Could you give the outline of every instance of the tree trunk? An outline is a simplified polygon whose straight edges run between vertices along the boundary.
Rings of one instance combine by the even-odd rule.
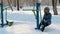
[[[58,15],[57,8],[57,0],[52,0],[52,3],[54,15]]]
[[[19,12],[19,0],[17,0],[17,9]]]
[[[14,0],[14,7],[16,7],[16,0]]]
[[[59,0],[59,4],[60,4],[60,0]]]

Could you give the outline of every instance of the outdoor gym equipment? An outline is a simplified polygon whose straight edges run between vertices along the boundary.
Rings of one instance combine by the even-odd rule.
[[[23,11],[32,11],[33,12],[36,19],[36,27],[38,30],[40,22],[42,19],[41,10],[41,6],[40,8],[41,3],[37,2],[36,3],[36,10],[34,6],[33,10],[31,9],[23,9]]]
[[[11,26],[11,23],[14,23],[12,22],[7,21],[7,16],[6,19],[6,23],[4,23],[4,16],[3,9],[4,11],[3,6],[3,0],[1,0],[0,7],[1,5],[1,25],[0,23],[1,27],[5,27],[3,26],[7,25]]]
[[[5,10],[5,19],[8,25],[11,26],[13,25],[13,21],[8,21],[7,18],[7,8],[5,8],[6,12]]]
[[[39,23],[41,15],[41,11],[40,7],[41,9],[40,5],[42,5],[38,2],[36,2],[36,10],[32,9],[34,10],[31,10],[34,14],[36,18],[36,22],[37,26],[36,24],[37,28],[36,26],[37,30],[39,27]],[[4,24],[4,20],[3,16],[4,18],[3,13],[3,0],[1,0],[1,4],[0,2],[1,8],[1,23],[2,21],[1,26],[4,27],[6,25],[10,25],[8,23],[12,24],[14,22],[9,22],[7,19],[7,11],[6,12],[6,24]],[[10,3],[9,2],[9,4],[10,4]],[[11,7],[11,6],[10,5],[10,7]],[[7,7],[6,9],[7,10]],[[39,14],[40,14],[40,15],[39,16]]]

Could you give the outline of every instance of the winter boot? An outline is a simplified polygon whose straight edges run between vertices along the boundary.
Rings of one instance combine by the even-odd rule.
[[[45,26],[43,25],[41,25],[40,28],[41,31],[43,32],[45,28]]]

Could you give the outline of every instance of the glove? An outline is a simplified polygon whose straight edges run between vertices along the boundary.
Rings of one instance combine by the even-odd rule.
[[[46,23],[47,22],[44,18],[44,22]]]

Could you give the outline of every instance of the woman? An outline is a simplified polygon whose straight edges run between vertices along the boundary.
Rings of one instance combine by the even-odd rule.
[[[45,7],[44,11],[44,15],[42,20],[41,21],[40,25],[39,26],[40,28],[38,29],[41,29],[42,33],[44,31],[45,27],[49,26],[51,23],[51,18],[52,16],[50,12],[49,13],[50,9],[47,7]]]

